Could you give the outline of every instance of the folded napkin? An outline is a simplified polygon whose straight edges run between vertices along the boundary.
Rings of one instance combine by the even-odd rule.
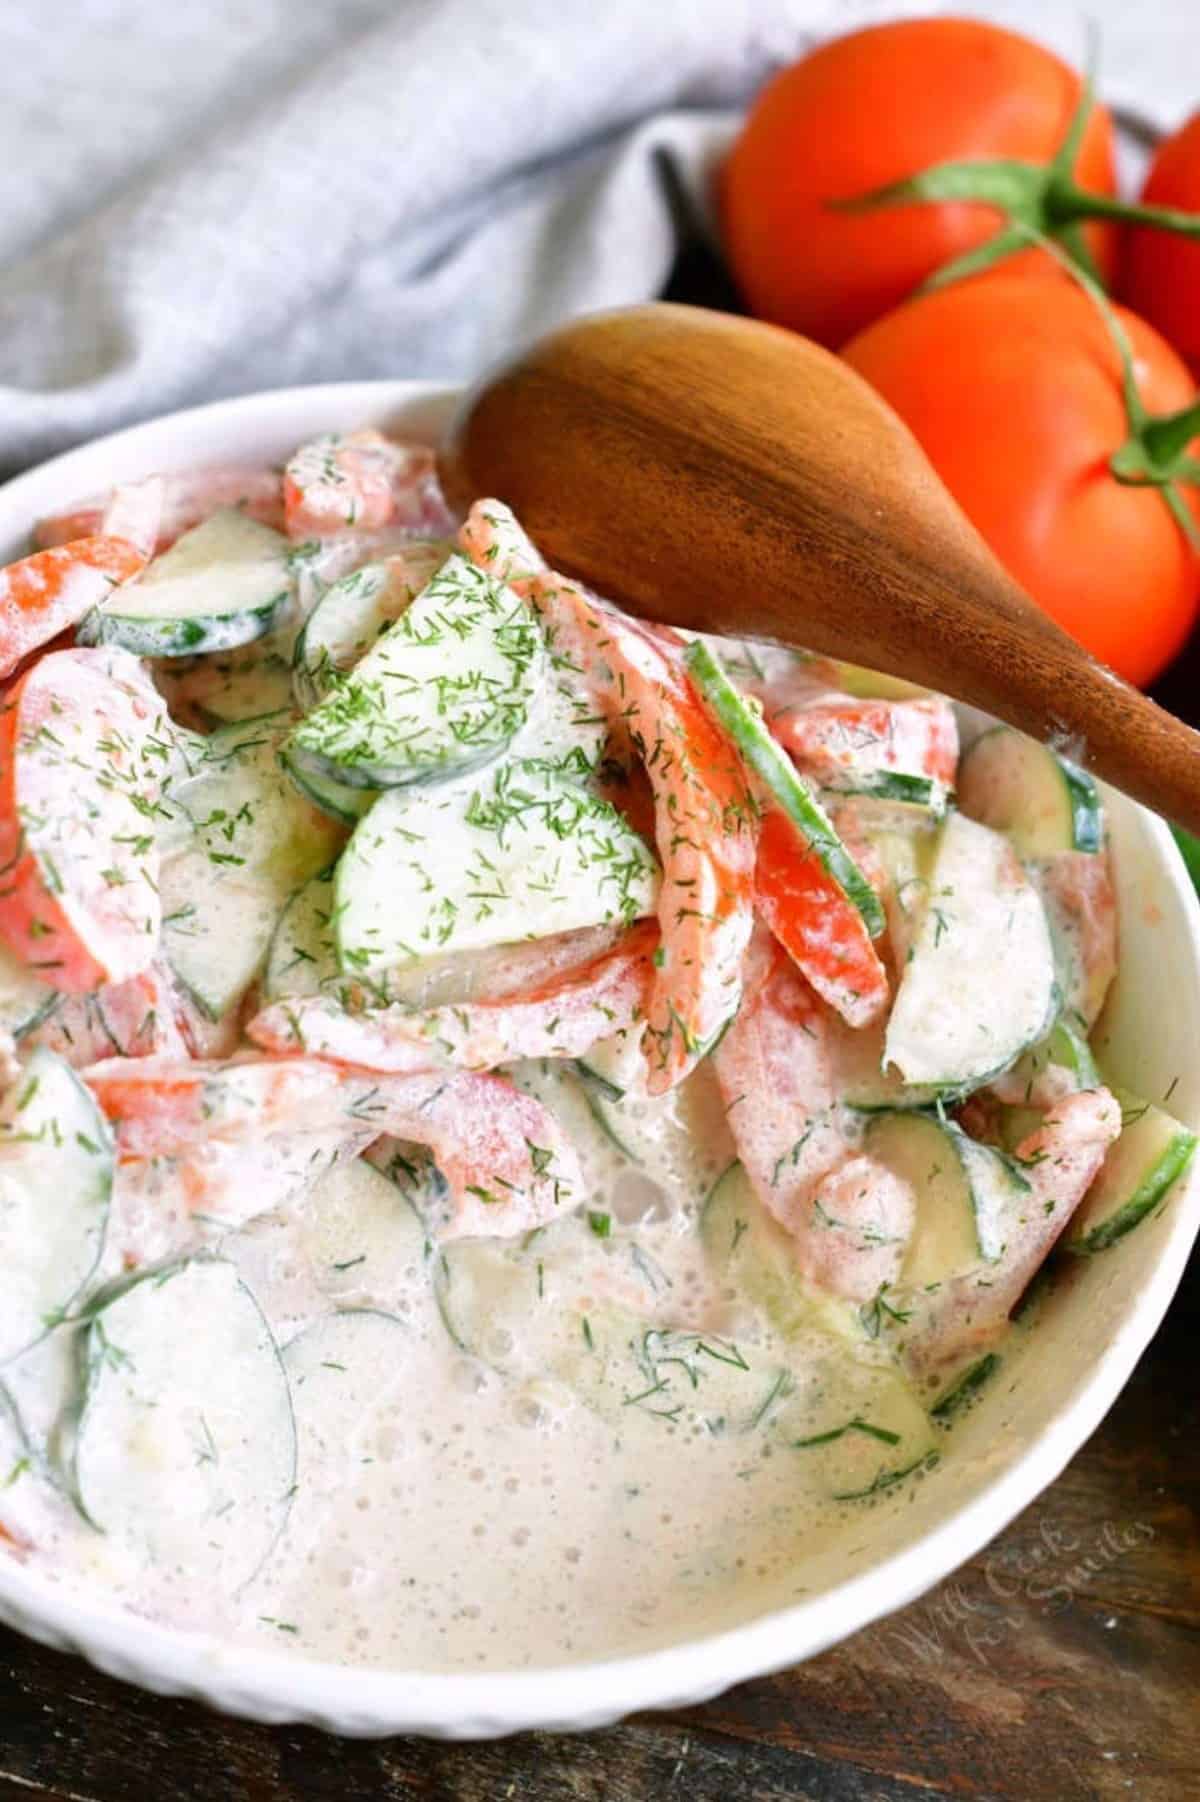
[[[648,298],[660,292],[682,240],[711,228],[710,175],[746,98],[767,73],[821,35],[919,7],[848,0],[350,0],[208,0],[202,7],[160,6],[149,0],[76,0],[59,24],[24,0],[0,0],[6,51],[0,71],[0,144],[8,177],[0,194],[0,471],[7,472],[104,430],[184,404],[256,388],[348,377],[472,374],[515,342],[574,312]],[[1158,0],[1150,13],[1120,0],[1094,0],[1104,36],[1107,92],[1136,114],[1141,134],[1173,123],[1196,97],[1195,0]],[[1078,60],[1083,14],[1014,4],[990,7],[993,16],[1051,38]]]

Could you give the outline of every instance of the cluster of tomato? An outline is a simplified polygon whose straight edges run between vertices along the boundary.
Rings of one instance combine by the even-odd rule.
[[[724,240],[735,276],[753,312],[838,350],[905,418],[956,499],[1016,578],[1058,622],[1132,682],[1148,683],[1183,645],[1200,607],[1200,113],[1160,147],[1138,204],[1117,197],[1112,116],[1075,72],[1041,45],[980,21],[934,18],[865,29],[820,47],[763,89],[720,175]]]

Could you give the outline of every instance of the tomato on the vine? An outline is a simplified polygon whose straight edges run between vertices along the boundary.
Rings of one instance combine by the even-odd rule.
[[[1171,233],[1136,226],[1127,232],[1122,251],[1120,291],[1124,299],[1162,332],[1189,363],[1200,380],[1200,244]],[[1184,127],[1160,144],[1141,193],[1143,201],[1193,214],[1200,232],[1200,115],[1198,111]]]
[[[1070,280],[1049,282],[998,271],[922,295],[874,323],[846,346],[843,355],[905,419],[952,494],[1015,578],[1045,610],[1096,655],[1134,683],[1149,682],[1180,648],[1196,617],[1200,594],[1200,561],[1191,532],[1200,513],[1200,466],[1189,453],[1189,441],[1200,434],[1200,407],[1188,368],[1154,328],[1123,308],[1112,308],[1132,352],[1130,398],[1117,337],[1095,299]]]
[[[1114,194],[1113,127],[1106,108],[1093,104],[1083,117],[1081,79],[1048,49],[984,21],[932,17],[872,27],[826,43],[773,79],[758,97],[718,180],[724,239],[735,277],[754,313],[835,347],[904,300],[942,267],[985,246],[1017,218],[1090,258],[1101,276],[1111,276],[1117,245],[1108,223],[1081,223],[1080,200]],[[932,171],[953,196],[845,210],[845,205],[923,174]],[[1010,246],[1023,270],[1062,274],[1043,252]],[[1069,138],[1073,121],[1079,129],[1078,144]]]

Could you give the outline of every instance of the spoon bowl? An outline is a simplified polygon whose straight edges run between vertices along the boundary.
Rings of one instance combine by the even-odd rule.
[[[774,639],[889,671],[973,704],[1042,740],[1052,740],[1109,782],[1194,830],[1200,830],[1200,736],[1130,687],[1059,629],[1009,576],[947,492],[910,431],[862,378],[829,352],[780,328],[711,311],[660,303],[587,317],[543,338],[490,377],[461,407],[443,448],[442,478],[455,501],[489,493],[509,503],[554,564],[647,617],[697,630]]]

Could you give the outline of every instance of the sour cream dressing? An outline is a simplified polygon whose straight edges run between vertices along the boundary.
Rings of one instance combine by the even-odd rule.
[[[336,1161],[299,1206],[283,1206],[230,1233],[208,1232],[257,1298],[291,1375],[299,1454],[284,1528],[249,1582],[230,1593],[214,1583],[202,1543],[179,1565],[148,1561],[128,1539],[89,1526],[66,1494],[40,1478],[38,1450],[55,1442],[74,1352],[69,1331],[54,1332],[4,1376],[22,1423],[0,1413],[0,1469],[8,1473],[0,1511],[9,1531],[60,1583],[100,1585],[141,1615],[230,1639],[361,1664],[443,1670],[533,1667],[652,1648],[730,1619],[746,1584],[800,1596],[821,1549],[887,1496],[843,1504],[832,1499],[823,1450],[791,1443],[861,1405],[854,1382],[831,1394],[839,1366],[820,1331],[784,1345],[764,1313],[728,1283],[698,1231],[703,1199],[732,1156],[727,1128],[707,1065],[665,1103],[630,1102],[628,1116],[643,1162],[635,1165],[598,1123],[586,1085],[547,1064],[516,1071],[535,1092],[555,1088],[583,1154],[591,1194],[586,1209],[522,1242],[466,1241],[438,1250],[418,1218],[424,1172],[405,1147],[380,1147],[375,1160],[393,1170],[365,1199]],[[109,1235],[160,1259],[187,1210],[163,1166],[124,1166]],[[335,1315],[353,1328],[339,1357],[305,1358],[306,1335]],[[822,1386],[775,1430],[795,1367],[819,1359]],[[230,1207],[251,1214],[263,1172],[252,1161],[230,1175]],[[313,1148],[294,1149],[299,1183]]]

